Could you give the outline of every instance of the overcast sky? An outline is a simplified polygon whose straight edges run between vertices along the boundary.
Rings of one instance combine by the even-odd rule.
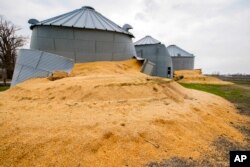
[[[250,0],[158,0],[0,0],[0,15],[2,15],[8,20],[21,27],[22,29],[19,33],[26,36],[31,36],[31,31],[27,22],[31,18],[36,18],[40,21],[81,7],[86,5],[94,7],[97,11],[121,26],[125,23],[132,25],[134,29],[130,31],[135,35],[134,42],[147,35],[150,35],[163,43],[167,46],[171,44],[175,44],[195,55],[195,68],[202,68],[205,73],[210,73],[219,72],[224,74],[231,73],[241,73],[250,74]]]

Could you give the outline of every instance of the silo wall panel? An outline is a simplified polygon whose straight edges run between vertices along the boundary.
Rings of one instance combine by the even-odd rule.
[[[50,72],[43,70],[34,68],[27,66],[22,65],[22,67],[18,76],[18,78],[15,83],[15,84],[12,84],[13,82],[11,84],[11,86],[14,86],[19,83],[32,78],[44,77],[49,75],[50,73]]]
[[[114,33],[110,32],[105,32],[93,30],[87,30],[73,29],[74,33],[75,39],[78,39],[88,41],[110,41],[110,42],[114,41]]]
[[[136,51],[134,46],[131,42],[130,46],[131,44],[131,54],[134,56],[136,56]]]
[[[122,54],[126,52],[126,45],[123,44],[125,43],[114,43],[114,53],[122,53]]]
[[[16,85],[17,83],[18,77],[22,68],[22,65],[20,65],[16,63],[15,66],[14,72],[12,78],[11,85]]]
[[[37,35],[40,37],[49,38],[66,39],[74,39],[74,33],[72,29],[68,28],[63,28],[54,26],[52,29],[51,26],[38,26],[33,29],[33,32],[36,28],[38,32]]]
[[[145,58],[155,63],[157,60],[156,53],[157,55],[157,47],[155,46],[150,45],[147,45],[143,46],[136,46],[136,51],[141,53],[141,57],[144,58]]]
[[[190,57],[178,56],[174,56],[173,58],[172,56],[173,68],[175,70],[190,70],[194,69],[194,57]]]
[[[167,67],[171,67],[171,71],[173,72],[173,65],[171,57],[168,53],[167,51],[168,56],[167,57],[167,65],[166,63]]]
[[[169,54],[166,49],[165,45],[161,44],[158,44],[154,45],[146,45],[136,46],[136,51],[139,55],[140,53],[140,57],[147,59],[155,63],[154,71],[153,69],[152,75],[163,77],[172,77],[172,71],[171,72],[169,76],[168,73],[168,67],[171,67],[172,70],[172,66],[172,60]]]
[[[124,53],[120,52],[121,53],[114,53],[113,56],[112,60],[117,61],[125,60],[124,59]],[[126,58],[128,59],[131,57]]]
[[[89,52],[83,52],[85,53],[79,52],[76,53],[76,59],[75,57],[76,62],[92,62],[97,60],[95,53],[91,52],[87,53]]]
[[[96,53],[110,53],[112,56],[112,52],[114,49],[113,50],[114,45],[113,47],[114,43],[113,42],[109,42],[97,41],[96,44]]]
[[[48,51],[50,53],[57,54],[64,57],[74,60],[76,59],[76,55],[73,51],[73,53],[70,51],[61,51],[63,52],[58,51],[60,52],[56,51],[58,52]]]
[[[58,70],[64,71],[70,73],[73,67],[73,60],[60,56],[50,53],[40,51],[36,50],[24,49],[20,49],[17,54],[17,58],[16,62],[13,76],[11,84],[11,86],[14,86],[19,83],[31,78],[42,77],[46,77],[51,73]]]
[[[136,55],[139,57],[142,57],[142,49],[138,49],[137,47],[136,51]]]
[[[68,72],[68,70],[71,71],[71,67],[72,63],[71,60],[64,57],[60,56],[50,53],[42,52],[41,55],[39,62],[36,68],[39,69],[46,71],[52,72],[56,70],[63,70]]]
[[[41,51],[55,50],[54,41],[54,39],[50,38],[45,38],[37,36],[38,37],[35,37],[31,38],[31,43],[30,48],[32,49],[43,50]]]
[[[23,57],[19,57],[18,55],[17,60],[18,64],[25,64],[25,65],[30,67],[32,68],[36,68],[40,60],[41,54],[41,52],[35,52],[32,50],[27,50],[26,49],[25,54],[20,55]]]
[[[39,42],[40,40],[39,46],[40,50],[54,50],[55,48],[55,44],[53,39],[46,38],[42,38],[38,37]]]
[[[62,51],[67,51],[65,52],[69,51],[74,52],[75,48],[74,40],[66,39],[54,39],[55,41],[55,49],[57,52]]]
[[[113,32],[102,31],[96,30],[77,29],[60,27],[50,26],[38,26],[34,28],[32,34],[37,34],[33,36],[32,35],[30,48],[44,51],[65,56],[66,57],[73,58],[77,62],[87,62],[91,60],[94,61],[99,61],[106,60],[104,61],[119,60],[123,60],[131,58],[136,55],[134,46],[130,37],[124,34],[117,33]],[[116,55],[120,55],[117,58]],[[79,57],[82,55],[84,57]],[[89,55],[92,57],[87,57]]]
[[[160,44],[159,43],[158,58],[158,63],[161,77],[162,76],[166,76],[172,78],[173,74],[173,69],[172,60],[170,55],[165,46],[166,45]],[[168,68],[170,68],[170,71],[168,71]]]
[[[155,64],[152,62],[146,59],[145,59],[143,64],[142,67],[141,72],[142,72],[149,75],[153,75],[154,67],[155,69]]]
[[[92,61],[102,61],[113,60],[113,56],[112,53],[103,53],[97,52],[96,54],[95,52],[96,59]]]
[[[95,53],[96,46],[95,43],[97,42],[93,41],[77,40],[74,41],[76,52],[82,52],[91,53]]]
[[[94,53],[90,52],[92,53],[83,52],[85,53],[79,52],[76,53],[76,57],[75,61],[76,63],[87,62],[92,62],[93,60],[93,62],[98,60],[97,56],[96,58],[96,53]]]
[[[132,42],[130,43],[131,42],[127,43],[126,48],[125,54],[126,53],[127,53],[131,55],[136,55],[135,47],[134,46]]]
[[[130,43],[132,43],[133,45],[131,38],[120,33],[115,33],[114,36],[114,42]]]

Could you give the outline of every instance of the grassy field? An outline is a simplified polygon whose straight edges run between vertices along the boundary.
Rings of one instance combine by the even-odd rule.
[[[197,84],[187,84],[182,83],[181,85],[187,88],[199,90],[211,93],[222,97],[226,99],[235,104],[242,114],[250,115],[250,89],[246,89],[248,88],[246,86],[250,85],[250,83],[248,83],[244,82],[244,84],[240,83],[238,83],[235,85],[215,85]],[[242,85],[244,85],[244,87],[238,87]]]
[[[246,85],[250,87],[250,81],[230,81],[228,82],[232,82],[236,84],[242,85]]]
[[[0,92],[3,91],[7,90],[8,88],[9,90],[9,86],[0,86]]]

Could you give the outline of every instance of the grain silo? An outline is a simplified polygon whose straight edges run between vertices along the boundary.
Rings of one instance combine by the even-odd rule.
[[[152,75],[171,78],[172,76],[172,61],[170,56],[164,44],[161,44],[161,42],[155,39],[150,36],[145,36],[145,37],[134,43],[136,50],[137,56],[140,57],[147,59],[155,64],[155,66]]]
[[[171,45],[167,47],[167,49],[172,59],[173,66],[173,70],[190,70],[194,69],[194,59],[195,59],[194,55],[186,51],[175,45]]]
[[[136,55],[135,49],[132,41],[133,35],[128,30],[132,28],[130,25],[126,24],[122,27],[119,26],[113,22],[102,15],[93,8],[88,6],[83,7],[72,11],[49,19],[43,21],[39,21],[35,19],[30,19],[29,22],[31,25],[32,34],[30,48],[33,49],[44,51],[64,56],[72,59],[76,62],[81,62],[100,61],[104,60],[108,61],[115,60],[123,60],[128,59]]]

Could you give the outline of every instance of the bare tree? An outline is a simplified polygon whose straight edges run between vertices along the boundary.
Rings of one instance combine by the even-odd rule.
[[[13,74],[15,64],[16,54],[16,49],[25,45],[26,41],[27,38],[24,37],[16,34],[16,32],[20,30],[20,28],[19,28],[12,23],[3,19],[4,18],[0,16],[0,64],[3,69],[6,69],[7,74],[7,78],[11,78]]]

